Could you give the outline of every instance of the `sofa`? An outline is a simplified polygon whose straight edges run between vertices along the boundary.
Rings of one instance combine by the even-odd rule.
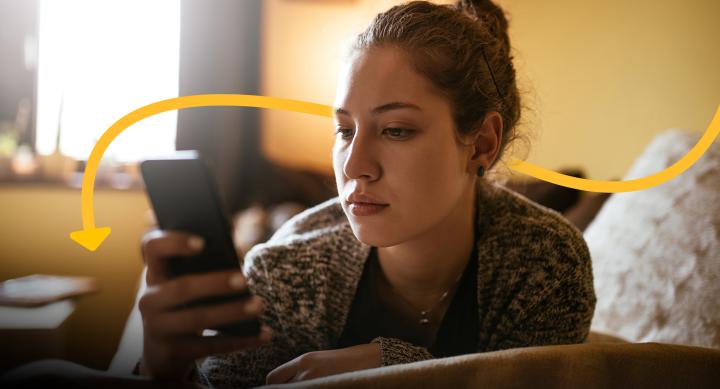
[[[462,387],[515,388],[538,387],[571,388],[642,387],[665,388],[720,388],[720,142],[716,141],[697,163],[681,175],[661,185],[641,191],[615,194],[582,192],[532,179],[510,179],[505,185],[532,200],[560,213],[582,231],[590,249],[598,301],[589,338],[582,344],[522,348],[445,358],[342,374],[283,386],[288,387],[356,388],[375,387]],[[665,169],[686,154],[702,134],[668,130],[656,136],[626,174],[624,180],[646,176]],[[235,238],[241,253],[263,239],[285,220],[303,209],[295,204],[282,204],[277,206],[246,209],[235,217]],[[109,370],[116,374],[128,374],[141,354],[142,337],[140,316],[136,306],[131,315]],[[582,168],[564,169],[565,174],[584,177]],[[140,284],[138,297],[144,288]]]

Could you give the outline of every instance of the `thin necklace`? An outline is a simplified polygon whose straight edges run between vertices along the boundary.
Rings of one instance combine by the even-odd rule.
[[[429,315],[446,299],[450,292],[458,283],[465,271],[465,267],[463,269],[448,289],[440,297],[437,302],[427,309],[419,310],[419,314],[418,323],[423,326],[427,326],[430,322],[430,318]],[[466,266],[466,267],[473,261],[476,254],[475,250],[477,237],[476,234],[475,226],[477,226],[477,220],[479,209],[476,207],[473,223],[473,243],[470,261]],[[418,308],[403,296],[395,290],[395,288],[387,281],[385,282],[393,294],[397,296],[408,306],[414,310],[418,311]],[[379,255],[376,250],[376,257],[378,270],[377,273],[381,275],[381,269],[379,265]]]
[[[447,297],[452,289],[454,288],[461,278],[464,272],[464,270],[459,274],[451,285],[441,296],[429,309],[419,310],[418,324],[425,326],[429,324],[430,320],[429,316]],[[387,282],[387,284],[391,291],[403,301],[403,302],[414,310],[418,310],[418,308],[403,296],[399,293]]]

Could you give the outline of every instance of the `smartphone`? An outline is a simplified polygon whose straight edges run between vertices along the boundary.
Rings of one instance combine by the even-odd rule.
[[[231,225],[222,205],[215,180],[209,168],[196,150],[178,152],[170,156],[140,161],[140,167],[148,196],[154,210],[159,228],[165,230],[178,230],[204,237],[205,243],[203,251],[197,255],[168,258],[168,277],[175,277],[187,274],[236,269],[240,268],[239,259],[231,236]],[[233,336],[257,336],[260,331],[260,324],[257,318],[211,329]],[[185,307],[216,304],[251,297],[250,291],[203,299],[186,304]]]

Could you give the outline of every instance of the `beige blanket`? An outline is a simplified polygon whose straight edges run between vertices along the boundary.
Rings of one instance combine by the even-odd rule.
[[[720,388],[720,349],[715,349],[654,343],[611,343],[610,342],[524,348],[438,359],[342,374],[293,384],[278,385],[283,388],[451,388],[583,388]]]

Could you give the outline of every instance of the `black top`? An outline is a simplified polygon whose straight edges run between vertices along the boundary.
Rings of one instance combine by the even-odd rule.
[[[434,357],[444,357],[477,352],[478,323],[477,278],[477,246],[473,243],[473,251],[451,302],[439,327],[427,327],[417,324],[417,320],[401,314],[378,295],[375,283],[381,271],[377,255],[377,249],[372,247],[364,268],[343,332],[338,343],[338,348],[368,343],[376,337],[384,337],[400,339],[415,345],[427,348]],[[428,330],[433,331],[433,328],[438,328],[437,333],[428,337]]]

